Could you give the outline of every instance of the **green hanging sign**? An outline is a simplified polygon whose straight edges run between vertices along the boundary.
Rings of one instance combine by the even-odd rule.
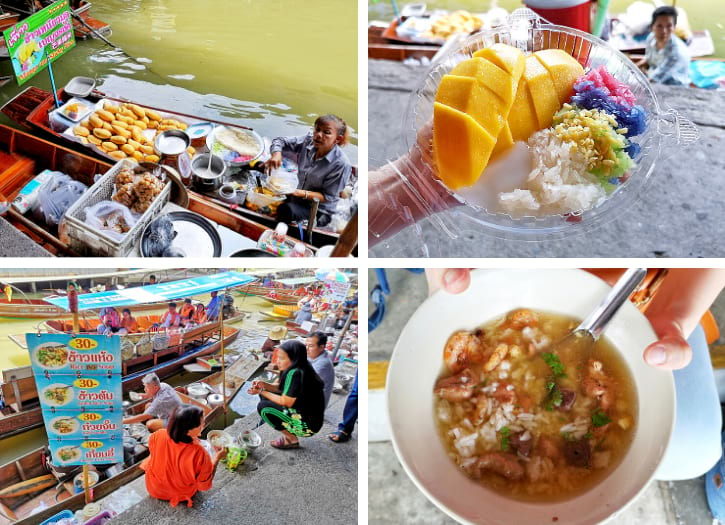
[[[3,33],[12,63],[13,68],[19,85],[24,83],[46,67],[49,61],[54,61],[75,45],[75,41],[72,18],[68,0],[59,0],[4,31]]]

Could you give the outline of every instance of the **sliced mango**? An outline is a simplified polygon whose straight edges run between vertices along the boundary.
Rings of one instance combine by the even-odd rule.
[[[558,98],[559,103],[562,104],[569,101],[574,92],[573,85],[577,78],[584,74],[584,70],[580,63],[568,53],[560,49],[549,49],[536,52],[534,55],[547,70],[551,76]]]
[[[509,106],[504,104],[484,83],[475,78],[471,77],[452,75],[445,75],[440,82],[436,97],[436,101],[468,114],[472,117],[493,137],[497,137],[507,119]]]
[[[492,152],[490,160],[492,160],[498,156],[506,151],[514,145],[514,141],[508,123],[503,126],[503,127],[497,138],[496,143]]]
[[[510,105],[512,103],[514,94],[511,74],[486,59],[478,57],[473,57],[462,62],[453,68],[450,74],[454,75],[474,77],[480,81],[484,81],[489,88],[500,97],[503,102]]]
[[[480,176],[488,162],[496,140],[479,124],[468,114],[437,102],[434,105],[434,120],[433,149],[434,159],[439,177],[449,188],[454,189],[474,184]]]
[[[558,98],[551,76],[546,69],[537,59],[534,55],[529,55],[526,59],[526,65],[522,78],[524,78],[533,102],[536,114],[538,125],[538,129],[548,128],[552,122],[554,113],[561,107]]]
[[[500,43],[493,44],[493,46],[476,51],[473,56],[487,59],[510,74],[515,82],[522,75],[525,65],[525,57],[521,51],[515,47]]]
[[[536,111],[526,80],[522,77],[517,91],[515,99],[508,117],[507,124],[513,141],[526,141],[532,134],[540,129],[537,118]]]

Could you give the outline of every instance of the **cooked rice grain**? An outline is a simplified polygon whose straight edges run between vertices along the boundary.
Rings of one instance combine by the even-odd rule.
[[[519,189],[498,195],[503,210],[514,216],[519,216],[533,213],[537,215],[546,214],[564,214],[581,211],[594,207],[606,198],[606,193],[596,177],[587,173],[587,161],[586,157],[556,136],[551,128],[535,132],[529,139],[528,143],[534,159],[534,167],[529,174],[526,189]]]

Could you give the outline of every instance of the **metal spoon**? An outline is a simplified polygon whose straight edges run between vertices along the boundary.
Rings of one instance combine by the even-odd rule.
[[[589,355],[593,346],[603,331],[622,305],[645,277],[647,272],[645,268],[629,268],[620,278],[609,292],[594,310],[569,334],[561,340],[553,345],[549,351],[557,353],[563,361],[571,363],[583,362]]]

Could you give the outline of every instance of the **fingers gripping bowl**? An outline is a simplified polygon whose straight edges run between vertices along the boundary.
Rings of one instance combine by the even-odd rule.
[[[471,288],[463,294],[453,296],[440,291],[422,304],[403,330],[393,353],[387,383],[388,407],[394,447],[406,471],[419,488],[440,508],[461,522],[501,524],[508,523],[529,524],[551,522],[554,517],[561,523],[598,523],[619,511],[635,498],[651,480],[665,452],[674,422],[674,388],[671,374],[653,369],[644,363],[641,352],[656,338],[647,320],[633,305],[625,304],[603,336],[619,351],[634,380],[637,399],[636,425],[631,444],[618,466],[606,477],[584,492],[562,501],[518,501],[494,491],[469,478],[450,458],[441,441],[434,417],[434,387],[443,367],[443,350],[450,335],[461,329],[470,330],[517,308],[522,307],[580,318],[592,309],[606,292],[607,286],[596,277],[579,270],[492,270],[473,272]],[[411,370],[415,370],[415,380],[411,380]]]
[[[629,59],[600,40],[578,30],[544,23],[531,11],[524,9],[513,13],[506,25],[471,36],[454,49],[449,50],[429,72],[412,98],[407,111],[405,129],[409,148],[417,148],[425,161],[419,179],[432,187],[440,185],[464,205],[456,211],[474,223],[473,227],[504,237],[528,239],[556,238],[590,229],[617,216],[644,190],[653,174],[655,165],[665,151],[672,152],[672,146],[689,144],[698,138],[697,127],[674,111],[661,108],[647,79]],[[560,95],[556,105],[548,108],[552,94],[534,87],[530,80],[527,90],[518,89],[513,70],[510,75],[514,88],[502,94],[507,103],[499,116],[510,125],[508,139],[502,140],[506,133],[488,129],[492,135],[482,134],[471,157],[479,156],[482,150],[493,148],[490,160],[480,177],[463,185],[451,184],[435,154],[433,144],[437,133],[449,128],[438,113],[450,120],[455,112],[439,112],[441,97],[439,90],[451,86],[451,80],[463,81],[460,76],[476,75],[462,68],[463,62],[483,56],[502,44],[520,50],[527,60],[522,78],[540,80],[530,71],[528,59],[535,53],[552,56],[552,49],[573,57],[589,76],[603,69],[632,94],[635,105],[641,108],[645,116],[645,131],[627,139],[636,145],[629,151],[633,158],[632,164],[621,177],[603,177],[596,197],[583,198],[582,191],[564,207],[542,205],[539,210],[506,206],[518,189],[529,189],[531,168],[538,167],[534,152],[552,150],[542,141],[533,141],[543,133],[534,131],[553,129],[558,120],[527,130],[523,137],[516,137],[514,114],[522,117],[517,128],[549,110],[548,118],[567,101],[551,69],[554,85],[550,87]],[[552,199],[559,194],[571,194],[571,173],[576,171],[576,155],[572,154],[565,167],[545,173],[565,179],[546,195]],[[473,95],[460,104],[474,104],[477,108],[500,104],[502,91],[494,90],[478,102]],[[461,146],[475,134],[476,125],[467,120],[464,132],[451,139],[452,149],[466,151]],[[448,92],[454,99],[461,101],[462,81]],[[488,67],[477,78],[487,78],[501,70]],[[433,138],[419,136],[434,122]],[[516,145],[497,148],[511,139],[512,134]],[[474,112],[463,111],[480,122],[484,120]],[[522,101],[518,94],[530,91],[531,97]],[[532,105],[533,116],[520,109]],[[579,175],[592,180],[592,175],[584,170]],[[420,194],[439,194],[422,188]],[[485,87],[498,86],[498,82],[490,81]],[[585,188],[582,180],[577,180],[577,188]]]

